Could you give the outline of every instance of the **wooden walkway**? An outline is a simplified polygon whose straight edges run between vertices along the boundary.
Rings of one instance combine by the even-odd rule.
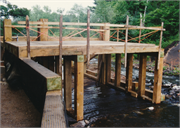
[[[90,54],[104,54],[121,53],[125,53],[125,43],[123,42],[103,41],[90,41]],[[32,41],[31,44],[30,48],[31,50],[31,57],[46,56],[58,56],[59,54],[59,42],[57,41]],[[86,50],[87,42],[85,41],[63,41],[62,46],[62,54],[65,55],[86,55]],[[128,42],[127,45],[127,53],[147,53],[158,52],[159,48],[159,47],[154,44],[133,43],[132,43]],[[23,41],[13,41],[11,42],[6,42],[5,45],[6,49],[20,58],[25,57],[27,57],[27,42]]]

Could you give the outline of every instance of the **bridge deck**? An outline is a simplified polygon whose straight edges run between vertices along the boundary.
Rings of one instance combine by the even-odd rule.
[[[125,49],[125,43],[123,42],[103,41],[90,41],[90,54],[103,54],[120,53],[124,53]],[[57,41],[32,41],[31,44],[30,48],[31,50],[31,57],[42,56],[54,56],[59,55],[59,42]],[[86,55],[86,46],[87,42],[85,41],[63,41],[62,46],[62,54],[65,55]],[[27,42],[25,41],[12,41],[10,42],[6,42],[5,45],[6,49],[20,58],[23,57],[27,57]],[[153,44],[151,44],[133,43],[129,42],[128,44],[127,42],[127,53],[141,53],[154,52],[158,52],[158,48],[160,47]]]

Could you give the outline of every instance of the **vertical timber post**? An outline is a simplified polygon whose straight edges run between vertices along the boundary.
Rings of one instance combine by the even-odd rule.
[[[111,62],[107,62],[110,60],[111,54],[105,54],[107,55],[103,54],[102,57],[102,64],[103,62],[102,69],[102,73],[101,74],[102,78],[101,81],[102,79],[102,84],[107,84],[107,83],[109,79],[108,77],[107,79],[107,75],[109,77],[111,76],[109,75],[111,70]],[[110,27],[106,25],[110,24],[109,23],[105,23],[105,26],[103,27],[105,31],[104,30],[103,39],[105,41],[109,41],[110,35]]]
[[[62,30],[63,22],[62,24],[63,20],[63,16],[61,14],[59,24],[59,73],[61,77],[61,81],[62,79]]]
[[[106,64],[107,62],[106,66],[107,70],[106,68],[106,84],[108,84],[111,80],[111,54],[104,55],[106,56]]]
[[[161,68],[160,67],[160,60],[161,48],[162,38],[163,34],[163,30],[162,31],[161,29],[160,37],[159,48],[158,61],[157,69]],[[164,28],[163,27],[164,23],[162,21],[161,28],[162,29]]]
[[[127,55],[127,61],[126,74],[126,80],[127,92],[132,90],[132,79],[133,65],[133,55],[134,54],[130,53],[128,54]]]
[[[127,64],[127,48],[128,36],[128,32],[129,18],[127,14],[126,23],[126,28],[125,41],[124,51],[125,55],[125,65],[124,65],[126,68]]]
[[[10,27],[6,27],[6,25],[11,25],[11,19],[4,19],[4,32],[3,43],[5,43],[7,41],[12,41],[12,28]]]
[[[158,63],[158,57],[159,55],[156,57],[155,62],[154,81],[153,96],[153,98],[152,103],[159,104],[161,101],[161,92],[162,80],[163,66],[163,60],[164,54],[161,50],[161,53],[159,63],[159,69],[157,69]]]
[[[72,78],[71,63],[71,59],[68,57],[64,57],[64,97],[66,106],[66,110],[71,110],[72,108],[72,90],[71,92],[72,88],[72,84],[71,86],[72,82]]]
[[[78,121],[83,120],[84,116],[83,114],[84,108],[83,110],[84,96],[84,70],[83,72],[84,68],[84,55],[77,55],[74,61],[74,78],[75,76],[74,85],[75,91],[74,95],[75,107],[75,115],[77,115],[76,120]]]
[[[139,42],[137,43],[140,43],[141,37],[141,28],[139,31]],[[142,26],[142,19],[140,19],[140,26]]]
[[[41,33],[38,33],[38,37],[39,35],[38,40],[39,41],[48,41],[48,35],[47,37],[48,33],[48,28],[44,28],[48,26],[47,24],[44,24],[44,22],[48,22],[48,19],[39,19],[40,22],[42,22],[42,24],[38,25],[42,27],[43,28],[38,28],[38,31]],[[47,68],[50,69],[51,65],[50,67],[50,62],[48,61],[52,60],[50,55],[50,57],[44,57],[46,56],[42,57],[41,57],[43,65],[42,63],[42,65]]]
[[[139,75],[138,90],[138,95],[140,96],[145,95],[145,89],[146,75],[146,65],[147,55],[143,54],[140,54],[139,69]]]
[[[27,14],[26,17],[26,26],[27,40],[27,56],[30,60],[30,39],[29,26],[29,18]]]
[[[115,86],[118,87],[120,86],[121,80],[121,54],[116,54],[115,67]]]
[[[87,13],[87,50],[86,48],[87,54],[86,52],[87,58],[87,67],[88,69],[90,58],[89,50],[90,48],[90,11],[88,8]]]

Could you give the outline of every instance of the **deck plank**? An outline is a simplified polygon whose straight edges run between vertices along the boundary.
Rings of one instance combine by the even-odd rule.
[[[32,41],[31,44],[31,57],[44,56],[55,56],[59,55],[59,42],[57,41]],[[102,41],[90,41],[90,54],[105,54],[120,53],[124,53],[124,42],[103,41]],[[87,42],[85,41],[63,41],[62,46],[62,54],[65,55],[86,55],[86,48]],[[127,45],[127,53],[135,53],[154,52],[158,52],[159,48],[158,46],[155,46],[155,44],[145,44],[135,43],[129,42]],[[21,41],[15,42],[17,41],[12,41],[10,42],[6,42],[5,44],[7,49],[11,52],[16,51],[16,56],[18,56],[20,58],[27,57],[27,45],[25,41]]]

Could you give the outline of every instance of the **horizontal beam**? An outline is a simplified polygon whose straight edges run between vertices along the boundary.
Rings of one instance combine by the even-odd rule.
[[[99,23],[90,23],[90,26],[102,26],[117,27],[124,27],[124,25],[118,24],[113,24]],[[59,25],[59,22],[42,22],[34,21],[30,21],[29,24],[33,24],[37,25],[37,24],[52,25]],[[87,23],[82,23],[68,22],[63,22],[63,25],[76,25],[80,26],[78,25],[83,26],[87,26]],[[18,24],[25,24],[25,21],[18,21]]]
[[[165,31],[165,29],[158,27],[147,27],[139,26],[125,25],[125,27],[127,27],[129,29],[142,29],[155,30],[161,30]]]

